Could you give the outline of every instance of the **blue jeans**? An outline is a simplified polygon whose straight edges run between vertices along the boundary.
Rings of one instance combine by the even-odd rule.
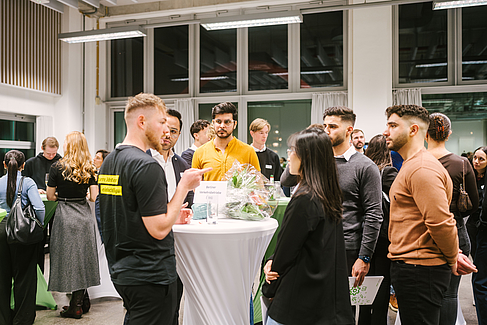
[[[419,324],[432,325],[438,325],[440,318],[440,310],[443,296],[447,289],[450,282],[451,272],[450,267],[446,264],[438,266],[426,266],[407,264],[399,262],[391,262],[391,280],[395,290],[400,312],[400,316],[402,325],[415,325]]]
[[[285,324],[279,323],[271,318],[271,317],[268,316],[267,321],[267,323],[265,324],[270,325],[283,325]]]
[[[478,273],[473,273],[472,278],[473,287],[477,313],[478,323],[480,325],[487,325],[487,229],[485,226],[481,226],[478,231],[477,236],[477,251],[475,255],[474,262],[478,270]]]

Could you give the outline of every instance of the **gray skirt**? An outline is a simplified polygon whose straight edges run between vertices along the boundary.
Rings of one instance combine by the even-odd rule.
[[[100,278],[97,247],[95,234],[96,228],[96,222],[89,205],[86,200],[69,201],[65,202],[60,200],[56,209],[55,216],[53,220],[50,243],[50,264],[49,291],[70,292],[90,287],[100,285]]]

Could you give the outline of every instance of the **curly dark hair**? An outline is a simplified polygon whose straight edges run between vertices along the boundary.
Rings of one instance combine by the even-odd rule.
[[[200,119],[193,123],[190,128],[190,132],[193,138],[195,133],[199,133],[202,130],[206,128],[210,125],[210,122],[206,120]]]
[[[429,112],[425,108],[418,105],[395,105],[387,108],[386,111],[387,118],[390,118],[391,115],[396,114],[400,117],[406,116],[407,117],[413,117],[418,118],[427,124],[428,126],[430,122],[429,117]]]
[[[449,118],[445,115],[441,113],[434,113],[429,116],[430,123],[428,129],[428,135],[434,140],[440,142],[445,141],[448,137],[450,133],[451,129],[451,122]]]
[[[353,111],[353,110],[347,107],[342,106],[339,106],[335,107],[330,107],[324,110],[323,119],[327,116],[340,116],[341,120],[346,122],[350,122],[353,127],[354,125],[356,120],[356,116]]]

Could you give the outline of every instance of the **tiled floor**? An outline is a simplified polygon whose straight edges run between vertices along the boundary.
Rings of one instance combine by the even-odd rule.
[[[79,320],[71,319],[66,319],[59,316],[59,313],[63,305],[68,305],[69,299],[65,293],[53,293],[53,296],[58,305],[58,310],[54,311],[50,310],[38,310],[35,325],[67,324],[86,325],[123,325],[124,311],[121,300],[110,298],[101,298],[93,300],[90,312],[84,315]],[[477,324],[475,308],[472,303],[473,299],[471,288],[471,276],[463,276],[460,287],[460,300],[466,324],[471,325]],[[395,324],[396,313],[390,310],[389,313],[389,325]],[[45,272],[48,274],[48,267]],[[47,267],[48,261],[45,262]],[[189,324],[192,325],[199,325],[197,324]]]

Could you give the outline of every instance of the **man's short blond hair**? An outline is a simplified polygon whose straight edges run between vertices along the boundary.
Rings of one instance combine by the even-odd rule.
[[[54,137],[48,137],[44,139],[41,146],[42,150],[45,150],[46,147],[54,147],[59,148],[59,144],[58,140]]]
[[[125,110],[125,119],[127,119],[127,115],[132,113],[139,109],[144,108],[154,108],[164,113],[167,113],[167,108],[163,100],[157,96],[153,94],[145,93],[140,93],[133,97],[129,97],[127,103]]]
[[[257,118],[250,124],[249,129],[250,131],[255,132],[262,130],[265,126],[267,126],[269,132],[271,129],[271,127],[268,121],[261,118]]]

